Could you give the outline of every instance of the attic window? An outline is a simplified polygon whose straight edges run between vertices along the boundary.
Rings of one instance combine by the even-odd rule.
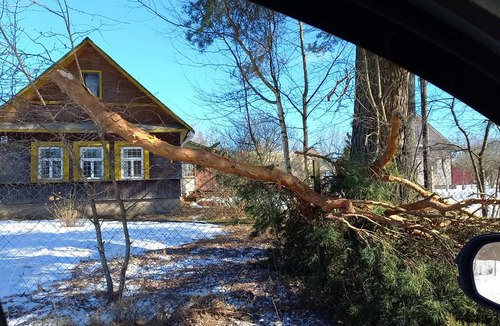
[[[84,82],[86,86],[96,97],[101,98],[102,96],[102,86],[101,75],[101,71],[82,71]]]

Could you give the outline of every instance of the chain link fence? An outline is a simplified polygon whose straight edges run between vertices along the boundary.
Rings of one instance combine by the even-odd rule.
[[[234,248],[235,251],[221,249],[220,243],[227,242],[231,231],[220,222],[235,217],[241,217],[243,211],[234,198],[234,190],[224,186],[220,175],[210,170],[164,159],[131,144],[124,143],[116,139],[98,139],[95,134],[67,135],[11,133],[2,136],[0,144],[0,295],[10,325],[48,324],[53,325],[94,325],[131,322],[164,324],[181,307],[185,306],[196,294],[221,292],[228,279],[206,274],[207,268],[214,268],[224,262],[230,270],[249,259],[264,258],[266,248]]]
[[[246,216],[237,195],[237,179],[200,166],[170,161],[110,135],[101,136],[96,132],[64,133],[28,132],[22,123],[23,132],[7,131],[0,139],[0,295],[11,325],[47,324],[51,325],[156,324],[188,324],[187,306],[200,310],[215,309],[230,300],[234,312],[246,313],[241,300],[256,309],[255,298],[234,285],[244,279],[246,284],[254,288],[266,283],[263,275],[250,272],[242,263],[265,259],[269,245],[265,243],[247,243],[248,230],[233,229],[221,222],[238,220]],[[423,145],[418,140],[413,163],[414,181],[452,202],[469,198],[483,198],[498,197],[500,174],[499,148],[494,135],[482,142],[449,141],[432,128],[425,160]],[[328,179],[335,178],[335,172],[328,160],[316,158],[310,170]],[[498,210],[477,205],[470,208],[474,213],[498,218]],[[275,301],[262,303],[274,309]],[[417,139],[422,136],[417,129]]]

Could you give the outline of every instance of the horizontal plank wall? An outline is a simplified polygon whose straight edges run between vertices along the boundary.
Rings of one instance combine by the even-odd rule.
[[[82,71],[100,71],[102,78],[102,101],[129,121],[134,123],[151,124],[169,124],[178,122],[169,115],[155,102],[126,78],[122,73],[101,56],[95,48],[86,43],[77,53]],[[88,116],[80,109],[71,104],[68,97],[54,84],[47,78],[39,88],[40,93],[48,105],[44,108],[40,106],[38,98],[34,92],[28,95],[23,102],[17,104],[23,108],[19,111],[24,113],[23,119],[33,121],[53,121],[54,117],[58,121],[72,122],[90,120]],[[65,69],[77,76],[77,66],[73,61]]]
[[[80,183],[22,184],[0,184],[0,218],[30,217],[35,218],[50,218],[50,208],[55,201],[70,195],[78,202],[87,204],[86,196],[88,189],[84,189],[84,185]],[[173,214],[178,212],[180,203],[180,180],[141,180],[132,182],[125,182],[120,185],[121,195],[127,206],[134,207],[134,214]],[[91,186],[100,209],[100,214],[111,215],[118,214],[118,207],[114,198],[114,192],[111,182],[99,182]],[[20,214],[17,217],[11,214]]]

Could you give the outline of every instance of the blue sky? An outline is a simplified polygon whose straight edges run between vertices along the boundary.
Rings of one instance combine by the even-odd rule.
[[[208,53],[201,54],[187,45],[182,31],[172,29],[164,22],[152,17],[145,9],[141,8],[132,0],[118,0],[108,1],[90,0],[84,1],[68,0],[68,5],[78,11],[72,11],[71,16],[74,31],[91,30],[100,25],[99,29],[91,32],[87,35],[127,71],[175,112],[196,129],[205,132],[210,128],[212,122],[201,119],[206,115],[205,105],[198,99],[195,88],[212,89],[217,86],[217,81],[228,77],[201,63],[217,58]],[[64,33],[63,21],[42,9],[37,9],[25,12],[21,23],[28,35],[38,35],[40,31],[51,31]],[[452,121],[447,110],[438,110],[436,105],[431,121],[435,128],[449,138],[455,137],[456,132],[451,129]],[[340,127],[339,133],[348,132],[350,128],[347,118]],[[53,38],[45,38],[42,43],[50,48],[55,42]],[[49,0],[40,1],[55,9],[55,3]],[[470,112],[470,120],[483,119]],[[179,11],[183,1],[174,0]],[[55,60],[65,53],[53,54]],[[431,87],[432,94],[441,92]],[[79,36],[77,42],[82,40],[84,36]]]
[[[101,25],[100,29],[86,34],[100,47],[128,72],[182,118],[196,129],[206,133],[213,122],[203,119],[210,111],[204,103],[199,100],[196,88],[207,90],[218,89],[219,81],[229,76],[206,63],[222,59],[209,51],[202,54],[188,45],[182,30],[175,30],[163,21],[153,16],[134,2],[130,0],[100,1],[95,0],[83,1],[68,0],[69,6],[76,10],[70,13],[74,31],[85,31]],[[31,9],[24,14],[25,18],[22,22],[28,34],[34,35],[51,30],[60,33],[65,34],[63,20],[41,8]],[[52,37],[43,39],[45,46],[51,47],[55,41]],[[56,60],[70,48],[66,43],[66,49],[57,54],[53,53],[53,59]],[[43,0],[40,2],[56,9],[54,1]],[[350,129],[347,119],[343,119],[341,129]],[[179,11],[185,1],[174,0]],[[83,35],[78,38],[77,42],[83,39]]]
[[[187,46],[183,40],[181,33],[167,33],[165,23],[152,19],[150,14],[136,5],[131,1],[124,0],[102,1],[97,0],[79,1],[68,0],[68,4],[75,9],[102,16],[92,16],[75,12],[70,13],[74,31],[87,31],[103,24],[99,29],[88,34],[91,39],[136,79],[168,106],[190,124],[194,125],[201,124],[192,117],[201,113],[203,107],[195,103],[196,92],[192,86],[197,85],[209,84],[214,75],[214,70],[195,65],[194,61],[198,59],[199,53]],[[37,35],[41,31],[51,31],[64,33],[63,21],[52,14],[40,9],[24,13],[26,17],[21,23],[30,35]],[[52,46],[54,39],[44,38],[44,46]],[[64,52],[60,51],[53,54],[53,59],[57,60]],[[54,8],[56,7],[52,1],[40,1]],[[82,40],[84,36],[78,36],[77,42]]]

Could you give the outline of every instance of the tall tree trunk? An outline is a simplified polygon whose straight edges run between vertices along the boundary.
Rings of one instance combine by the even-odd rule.
[[[356,82],[353,127],[351,137],[351,158],[359,165],[367,166],[374,162],[387,146],[387,139],[390,129],[390,118],[394,110],[400,110],[403,122],[403,128],[399,141],[399,149],[407,149],[404,153],[400,151],[397,161],[399,172],[405,176],[410,175],[411,159],[402,156],[411,156],[411,151],[414,147],[411,140],[411,122],[408,118],[414,112],[413,99],[409,100],[412,90],[409,72],[389,61],[358,47],[356,53]]]
[[[288,134],[286,125],[284,109],[282,104],[280,92],[276,92],[276,103],[278,111],[278,118],[280,126],[282,144],[282,148],[284,160],[285,170],[288,173],[292,173],[292,170],[290,157],[289,142]]]
[[[375,100],[372,89],[376,89],[372,84],[373,74],[367,68],[375,65],[368,61],[369,56],[365,50],[357,46],[356,53],[355,98],[351,140],[351,158],[359,164],[368,165],[376,159],[378,155],[380,118],[379,114],[380,109]]]
[[[105,251],[103,238],[102,233],[101,225],[94,198],[90,196],[89,198],[89,202],[91,209],[91,215],[92,213],[91,221],[94,226],[95,231],[96,235],[97,247],[100,261],[103,273],[105,277],[106,283],[106,298],[108,302],[114,301],[114,292],[113,283]]]
[[[423,152],[422,150],[423,174],[424,188],[431,190],[433,189],[433,182],[431,172],[429,165],[429,150],[428,127],[428,119],[427,96],[427,82],[423,78],[419,78],[420,85],[421,107],[422,129],[422,136]]]
[[[302,110],[301,115],[302,119],[303,139],[303,152],[305,153],[309,150],[308,131],[308,99],[309,85],[307,63],[306,49],[304,39],[303,23],[299,21],[299,33],[301,53],[302,62],[303,74],[304,87],[302,95]],[[308,163],[308,159],[307,155],[303,155],[304,173],[304,179],[307,181],[309,178]]]
[[[124,257],[121,265],[120,272],[118,291],[114,299],[117,300],[122,300],[125,289],[126,279],[126,274],[130,260],[131,254],[131,243],[129,229],[128,230],[127,211],[124,202],[121,196],[121,192],[117,182],[115,174],[111,170],[110,177],[112,183],[112,187],[114,194],[114,196],[119,208],[119,216],[122,223],[122,227],[124,238],[125,244],[124,253]],[[112,162],[116,162],[115,158],[116,152],[110,152],[109,154]],[[101,136],[101,141],[103,146],[105,146],[104,138],[105,137]]]
[[[103,237],[101,220],[97,208],[96,199],[96,189],[91,185],[87,179],[82,178],[83,185],[88,202],[91,209],[91,215],[89,218],[90,222],[93,224],[96,236],[96,246],[98,251],[100,264],[101,264],[102,271],[106,281],[106,290],[105,297],[108,302],[112,302],[115,298],[113,281],[106,254]],[[65,141],[64,143],[66,148],[73,162],[79,162],[80,158],[76,156],[71,145]],[[75,165],[74,169],[79,169],[79,173],[83,176],[83,172],[80,167]],[[60,134],[59,138],[64,140],[64,134]],[[101,140],[103,141],[103,135],[100,133]]]
[[[401,154],[397,156],[396,163],[398,172],[407,179],[411,180],[415,180],[415,160],[417,144],[416,138],[416,134],[414,130],[415,126],[415,117],[416,113],[415,106],[415,76],[411,73],[408,72],[407,77],[407,107],[406,118],[403,124],[401,134]],[[399,187],[400,199],[407,202],[412,194],[406,187]]]

